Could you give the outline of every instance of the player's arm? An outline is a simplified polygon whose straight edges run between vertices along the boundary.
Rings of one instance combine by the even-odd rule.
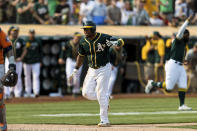
[[[123,39],[115,37],[110,37],[110,39],[111,40],[107,41],[107,45],[110,46],[114,45],[117,46],[122,46],[120,47],[124,46],[124,42]]]
[[[75,64],[75,69],[77,69],[78,70],[81,66],[82,65],[84,60],[84,56],[78,55],[77,57],[76,66]]]
[[[183,36],[185,30],[187,26],[192,18],[192,15],[187,18],[189,19],[186,19],[186,20],[181,27],[178,32],[176,36],[177,39],[181,39]]]
[[[14,69],[15,71],[16,68],[15,63],[15,59],[11,43],[6,36],[6,34],[2,31],[0,31],[0,41],[2,44],[3,50],[3,54],[8,58],[9,62],[9,69]]]

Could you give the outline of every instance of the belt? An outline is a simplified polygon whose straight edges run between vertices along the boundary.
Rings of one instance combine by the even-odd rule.
[[[89,66],[94,69],[98,69],[103,67],[107,65],[106,63],[105,65],[101,66]]]
[[[172,59],[174,62],[175,63],[182,66],[184,64],[180,62]]]

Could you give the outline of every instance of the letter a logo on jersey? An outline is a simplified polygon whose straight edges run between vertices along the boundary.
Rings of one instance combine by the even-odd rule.
[[[99,42],[97,45],[98,48],[96,52],[104,51],[104,50],[101,44]]]

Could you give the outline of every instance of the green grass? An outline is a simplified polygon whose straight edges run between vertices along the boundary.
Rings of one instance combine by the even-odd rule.
[[[98,116],[91,116],[69,117],[57,117],[35,116],[33,115],[46,114],[58,114],[91,113],[99,113],[99,104],[95,101],[67,101],[63,102],[44,103],[18,104],[7,104],[7,120],[9,124],[17,124],[21,123],[34,124],[50,124],[80,124],[89,125],[96,124],[100,121]],[[133,98],[129,99],[115,99],[110,102],[110,113],[125,112],[148,112],[169,111],[177,111],[179,104],[178,98],[140,98],[136,99]],[[156,123],[169,123],[192,122],[197,122],[197,114],[188,114],[165,114],[143,115],[136,115],[118,116],[114,116],[110,115],[109,117],[111,124],[133,124]],[[187,105],[192,107],[194,111],[197,110],[196,98],[187,98],[186,101]]]
[[[191,125],[187,126],[173,126],[163,127],[166,128],[180,128],[193,129],[197,129],[197,125]]]

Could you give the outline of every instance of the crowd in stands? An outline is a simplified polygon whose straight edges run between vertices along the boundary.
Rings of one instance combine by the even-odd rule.
[[[193,19],[191,23],[196,26],[197,22],[197,14],[195,14],[197,11],[197,0],[0,0],[0,23],[9,24],[14,24],[12,23],[21,24],[53,24],[72,25],[76,25],[80,24],[84,21],[88,20],[92,20],[98,25],[141,25],[164,26],[178,26],[180,22],[184,21],[189,15],[194,14]]]

